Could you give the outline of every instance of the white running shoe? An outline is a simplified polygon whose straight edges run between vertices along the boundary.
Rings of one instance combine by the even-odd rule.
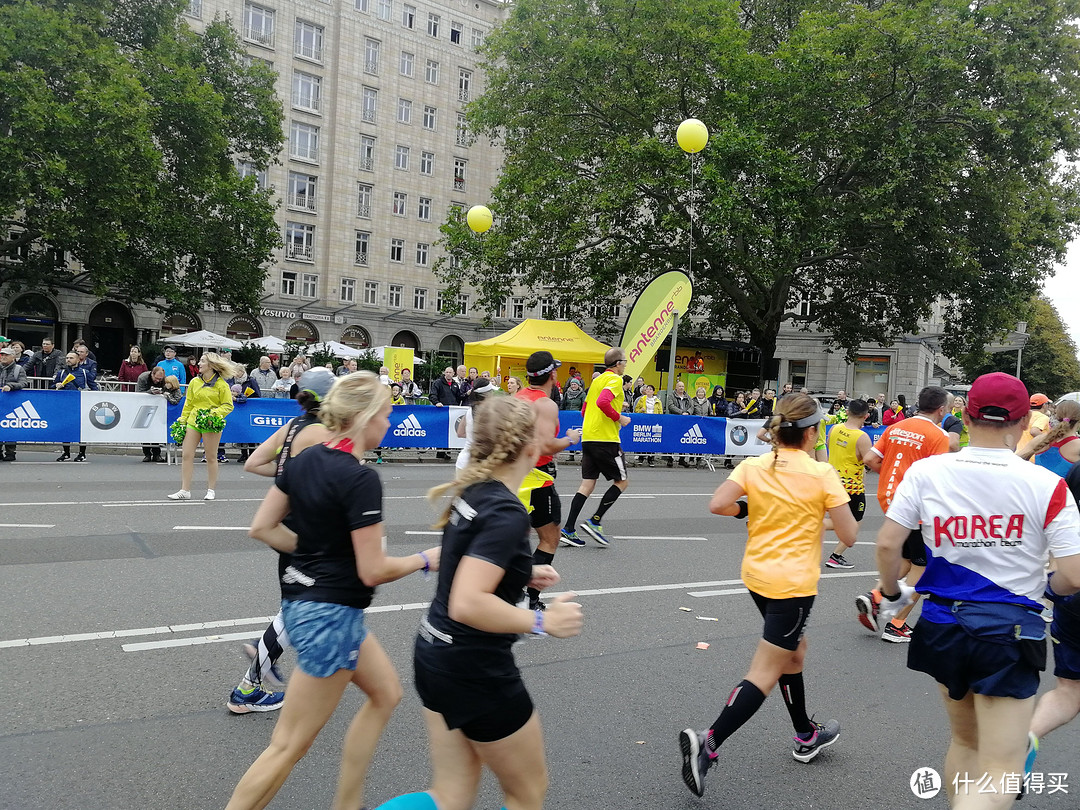
[[[211,489],[208,489],[205,496],[204,495],[204,500],[211,501],[215,500],[216,498],[215,490]]]
[[[192,497],[190,491],[181,489],[174,493],[167,495],[168,499],[176,501],[183,500],[188,500]]]

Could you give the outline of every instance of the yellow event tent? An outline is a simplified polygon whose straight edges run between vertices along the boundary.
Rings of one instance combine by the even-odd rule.
[[[525,361],[534,351],[547,350],[562,363],[559,373],[560,384],[566,381],[571,365],[576,367],[586,381],[590,379],[593,364],[602,364],[605,352],[611,347],[592,338],[572,322],[526,319],[516,327],[500,335],[480,341],[465,344],[465,364],[483,371],[525,379]]]

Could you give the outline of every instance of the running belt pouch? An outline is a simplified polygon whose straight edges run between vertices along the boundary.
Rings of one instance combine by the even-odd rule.
[[[969,635],[982,641],[1006,645],[1016,645],[1023,661],[1039,671],[1045,670],[1047,657],[1046,638],[1046,624],[1040,614],[1021,606],[1002,603],[972,602],[957,602],[950,608],[959,626]]]

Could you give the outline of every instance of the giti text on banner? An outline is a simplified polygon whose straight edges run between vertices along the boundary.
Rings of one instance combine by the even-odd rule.
[[[80,396],[80,443],[125,444],[139,444],[164,443],[166,439],[166,419],[168,402],[164,397],[151,394],[92,391],[81,391]]]
[[[652,358],[671,330],[676,311],[681,315],[687,313],[692,297],[692,282],[686,274],[680,271],[670,271],[659,275],[649,282],[639,295],[627,318],[620,345],[629,360],[623,374],[636,378]]]

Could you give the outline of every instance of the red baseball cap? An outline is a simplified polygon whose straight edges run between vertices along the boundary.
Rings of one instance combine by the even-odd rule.
[[[1030,397],[1024,384],[1017,377],[1001,372],[995,372],[982,375],[975,380],[968,393],[967,413],[972,419],[993,422],[1003,422],[1019,420],[1030,411]]]

